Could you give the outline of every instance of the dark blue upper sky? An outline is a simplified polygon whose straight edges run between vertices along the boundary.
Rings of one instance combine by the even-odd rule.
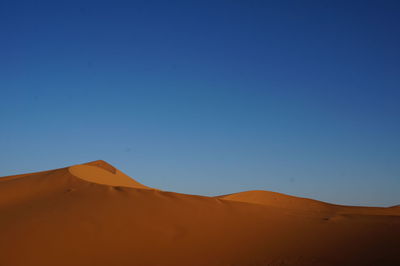
[[[99,159],[104,159],[147,185],[179,192],[209,195],[222,194],[253,189],[269,190],[343,204],[388,205],[400,204],[400,1],[255,1],[250,0],[206,1],[3,1],[0,5],[0,176],[49,169]]]

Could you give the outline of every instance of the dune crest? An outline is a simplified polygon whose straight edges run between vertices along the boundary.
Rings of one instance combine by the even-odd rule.
[[[68,168],[68,171],[74,176],[89,182],[106,185],[115,186],[119,186],[135,188],[146,189],[153,189],[138,182],[104,161],[100,160],[79,165],[75,165]]]
[[[99,167],[110,172],[114,174],[116,174],[117,170],[115,167],[105,161],[101,160],[95,160],[97,161],[93,161],[86,163],[82,164],[85,165],[94,166]]]

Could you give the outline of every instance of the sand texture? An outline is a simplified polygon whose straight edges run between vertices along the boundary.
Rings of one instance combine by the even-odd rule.
[[[183,265],[187,266],[208,265],[400,265],[400,206],[386,208],[341,206],[267,191],[250,191],[215,197],[207,197],[168,192],[148,187],[139,183],[104,161],[95,162],[42,172],[0,178],[0,266],[82,266]]]

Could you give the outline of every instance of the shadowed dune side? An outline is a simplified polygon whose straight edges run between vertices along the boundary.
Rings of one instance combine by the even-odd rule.
[[[140,183],[127,181],[128,176],[120,175],[102,162],[97,161],[81,167],[71,167],[36,173],[0,178],[0,265],[11,266],[82,266],[181,265],[201,266],[236,265],[400,265],[400,215],[365,215],[361,214],[331,215],[303,210],[301,206],[306,203],[291,203],[292,209],[216,198],[182,194],[138,187]]]

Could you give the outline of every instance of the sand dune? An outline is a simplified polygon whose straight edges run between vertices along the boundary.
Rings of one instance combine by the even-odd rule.
[[[269,191],[256,190],[254,191],[248,191],[242,192],[219,196],[217,198],[228,200],[258,204],[289,210],[295,212],[321,214],[325,214],[329,213],[334,214],[343,214],[347,213],[352,214],[391,215],[400,214],[396,206],[386,208],[378,207],[370,207],[348,206],[332,204],[307,198],[297,197]]]
[[[400,265],[400,218],[399,207],[383,208],[355,207],[342,206],[265,191],[251,191],[216,197],[195,196],[157,190],[148,187],[137,182],[105,162],[96,161],[87,164],[41,172],[0,178],[0,265],[5,266],[53,266],[76,265],[80,266],[177,265]]]
[[[71,166],[68,169],[71,174],[83,180],[95,183],[100,184],[115,186],[120,186],[136,188],[145,189],[153,189],[138,182],[104,161],[100,160],[80,165]]]
[[[315,200],[287,195],[280,193],[275,192],[258,190],[248,191],[242,192],[219,196],[217,198],[228,200],[236,201],[245,202],[264,205],[269,206],[277,207],[290,210],[307,211],[330,211],[334,210],[337,205],[335,205]]]

